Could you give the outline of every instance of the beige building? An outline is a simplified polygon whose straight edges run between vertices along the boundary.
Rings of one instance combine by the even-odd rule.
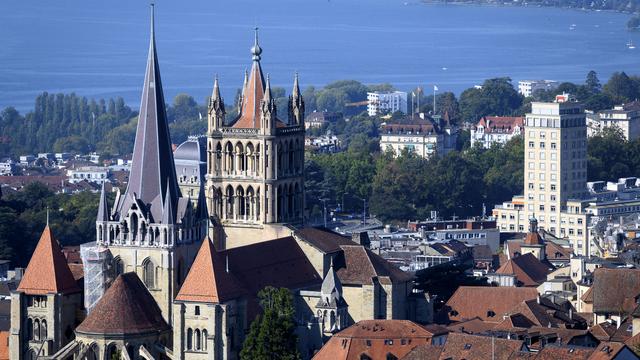
[[[525,201],[523,195],[514,196],[511,201],[504,202],[503,204],[499,204],[495,206],[492,212],[493,217],[496,219],[496,225],[501,232],[524,232],[527,224],[524,214]]]
[[[206,188],[209,213],[218,227],[211,235],[223,248],[245,245],[260,239],[271,239],[287,235],[287,230],[281,225],[287,223],[300,224],[303,220],[304,198],[304,104],[296,75],[292,94],[289,99],[287,122],[279,119],[269,80],[265,82],[260,62],[262,52],[256,33],[255,43],[252,49],[253,62],[250,74],[246,76],[239,105],[239,115],[229,125],[225,124],[225,108],[216,79],[208,113],[208,171]]]
[[[408,151],[422,157],[427,158],[434,156],[442,156],[455,149],[456,141],[457,136],[447,120],[442,126],[435,121],[428,119],[417,119],[407,124],[388,124],[382,127],[381,133],[380,146],[381,151],[384,152],[389,150],[393,152],[395,156],[399,156],[403,151]]]
[[[596,114],[593,114],[587,118],[588,137],[594,136],[606,128],[616,127],[620,129],[625,139],[629,141],[634,140],[640,137],[640,101],[635,101],[630,103],[615,106],[613,109],[608,110],[604,110]]]

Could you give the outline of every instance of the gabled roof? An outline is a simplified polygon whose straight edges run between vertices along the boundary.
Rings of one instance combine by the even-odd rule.
[[[454,360],[471,359],[477,360],[488,359],[507,359],[514,354],[528,349],[522,340],[512,340],[483,336],[471,335],[459,333],[450,333],[448,336],[442,352],[440,356],[441,359],[450,359]]]
[[[640,294],[640,270],[636,269],[615,269],[599,268],[594,271],[593,278],[593,285],[591,286],[593,299],[593,313],[628,313],[634,311],[637,305],[636,299]]]
[[[76,333],[107,335],[134,335],[167,331],[171,329],[163,318],[160,308],[145,286],[135,273],[131,272],[120,275],[112,284],[85,319],[76,329]]]
[[[387,359],[387,355],[391,354],[397,358],[402,358],[416,345],[430,343],[434,334],[417,324],[407,320],[363,320],[332,336],[329,340],[312,359],[317,360],[362,360],[361,354],[365,354],[372,359]]]
[[[389,262],[365,247],[357,244],[352,244],[348,245],[341,245],[343,253],[342,263],[336,263],[338,277],[344,285],[368,285],[373,284],[373,280],[376,279],[382,283],[396,283],[410,281],[414,276],[401,270]]]
[[[516,127],[523,128],[524,126],[524,117],[514,117],[492,116],[485,116],[477,123],[476,128],[481,126],[485,128],[484,133],[505,133],[512,134]]]
[[[529,253],[528,254],[517,256],[509,260],[496,271],[497,274],[506,274],[515,275],[516,279],[521,286],[537,286],[546,280],[546,277],[550,270],[549,266],[541,262],[533,254]]]
[[[503,320],[503,315],[508,314],[515,306],[522,302],[527,300],[536,299],[538,295],[537,289],[533,288],[517,287],[488,287],[460,286],[447,302],[443,309],[447,316],[449,321],[461,321],[476,318],[486,321],[497,323]]]
[[[184,282],[176,298],[177,301],[188,301],[210,303],[222,303],[226,301],[237,297],[245,293],[245,291],[239,281],[230,273],[226,270],[226,260],[215,249],[212,242],[209,238],[205,238]]]
[[[54,293],[71,293],[81,291],[77,284],[58,243],[54,238],[50,227],[47,225],[44,230],[21,280],[17,290],[29,295],[42,295]]]
[[[162,199],[159,207],[152,208],[153,215],[156,220],[162,218],[160,213],[166,192],[170,192],[174,209],[180,193],[178,186],[166,112],[159,67],[156,51],[153,12],[152,5],[151,32],[147,65],[141,98],[140,110],[138,118],[129,182],[124,196],[124,200],[118,209],[119,212],[126,211],[131,204],[132,195],[141,200],[145,204],[150,204],[158,199]]]
[[[340,245],[353,245],[354,243],[348,238],[344,236],[327,229],[310,227],[305,227],[294,231],[294,236],[316,248],[326,254],[341,251]]]

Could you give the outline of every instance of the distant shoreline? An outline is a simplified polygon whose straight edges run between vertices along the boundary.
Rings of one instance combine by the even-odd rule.
[[[535,8],[553,8],[567,10],[574,10],[586,12],[607,12],[623,14],[627,15],[631,17],[636,16],[640,16],[640,12],[632,12],[620,10],[609,9],[586,8],[567,6],[559,6],[548,4],[512,3],[500,3],[488,0],[451,0],[453,1],[445,0],[421,0],[418,2],[429,5],[456,5],[460,6],[465,5],[471,5],[495,7],[509,7],[528,8],[526,7]]]

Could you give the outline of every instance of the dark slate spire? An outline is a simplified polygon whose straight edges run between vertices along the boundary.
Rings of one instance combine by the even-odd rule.
[[[218,79],[218,78],[217,74],[214,81],[214,85],[212,94],[210,102],[211,108],[217,113],[219,112],[223,114],[225,113],[225,108],[223,100],[220,94]]]
[[[131,194],[146,204],[151,204],[157,198],[161,200],[160,204],[164,205],[163,194],[171,194],[172,206],[175,206],[180,193],[178,188],[166,113],[159,67],[155,45],[154,18],[154,6],[151,4],[151,30],[147,65],[143,88],[129,182],[121,211],[127,211]],[[153,214],[157,220],[159,214]]]
[[[108,205],[106,197],[105,187],[104,182],[102,185],[100,198],[98,212],[97,217],[97,221],[101,222],[108,221],[109,221],[109,216]]]
[[[289,97],[288,108],[289,124],[294,124],[298,125],[302,123],[304,117],[304,113],[305,109],[299,85],[299,79],[297,71],[295,74],[293,88],[291,96]]]

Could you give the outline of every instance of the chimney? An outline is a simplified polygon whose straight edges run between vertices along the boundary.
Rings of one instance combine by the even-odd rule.
[[[362,231],[364,232],[356,232],[352,233],[352,241],[367,248],[371,247],[370,246],[370,240],[366,231]]]

